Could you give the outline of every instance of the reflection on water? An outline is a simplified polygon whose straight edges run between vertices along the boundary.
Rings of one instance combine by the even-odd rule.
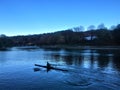
[[[48,88],[53,90],[60,89],[60,90],[69,89],[74,90],[78,89],[98,90],[98,88],[101,90],[118,90],[120,87],[120,50],[114,49],[92,49],[87,50],[83,49],[79,50],[63,49],[43,49],[36,47],[38,48],[30,48],[30,51],[27,47],[25,48],[12,48],[11,50],[7,51],[0,51],[0,90],[28,90],[35,89],[33,90],[44,89],[48,89]],[[53,67],[62,70],[50,69],[48,73],[48,71],[46,68],[34,66],[35,63],[42,65],[46,65],[47,61],[50,62]],[[69,71],[67,72],[63,72],[64,69]]]
[[[66,65],[70,65],[79,66],[83,68],[90,68],[94,69],[99,68],[105,69],[107,68],[109,69],[120,70],[120,60],[119,62],[120,58],[120,51],[118,50],[112,50],[114,51],[110,50],[82,50],[76,51],[74,50],[72,51],[63,50],[61,51],[49,53],[45,53],[44,56],[44,58],[48,60],[51,60],[51,62],[55,62],[57,63],[62,62],[66,64]]]
[[[73,50],[60,50],[60,51],[49,53],[45,53],[45,55],[44,55],[47,60],[51,60],[51,62],[60,63],[64,64],[69,67],[69,70],[70,72],[64,76],[65,84],[68,84],[74,86],[81,86],[83,87],[88,86],[94,84],[98,84],[99,86],[100,82],[102,86],[102,83],[104,88],[107,87],[105,90],[108,89],[116,89],[117,86],[120,86],[120,79],[117,79],[120,77],[116,77],[116,72],[119,76],[120,74],[120,60],[119,62],[120,56],[120,51],[118,50],[77,50],[79,51]]]

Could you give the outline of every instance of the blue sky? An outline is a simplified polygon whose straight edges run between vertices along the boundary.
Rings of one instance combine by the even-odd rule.
[[[9,36],[16,35],[38,34],[43,33],[52,32],[67,29],[78,26],[83,25],[86,29],[89,25],[93,25],[97,26],[101,23],[103,23],[108,27],[112,25],[116,25],[116,24],[120,23],[120,0],[0,0],[0,34],[5,34]]]

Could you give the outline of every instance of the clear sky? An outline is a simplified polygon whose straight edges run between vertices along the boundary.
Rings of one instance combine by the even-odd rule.
[[[0,0],[0,34],[5,34],[9,36],[14,35],[19,35],[34,34],[38,34],[43,33],[52,32],[60,30],[68,29],[73,27],[82,25],[83,26],[86,28],[87,27],[90,25],[94,25],[96,26],[101,23],[103,23],[108,27],[112,25],[116,25],[116,24],[120,23],[120,0]]]

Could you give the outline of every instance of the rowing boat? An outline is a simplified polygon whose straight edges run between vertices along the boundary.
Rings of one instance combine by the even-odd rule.
[[[69,71],[67,70],[62,69],[54,67],[53,68],[50,64],[50,66],[46,65],[47,66],[36,64],[34,65],[36,66],[46,68],[47,68],[47,70],[53,69],[56,70],[65,71]]]

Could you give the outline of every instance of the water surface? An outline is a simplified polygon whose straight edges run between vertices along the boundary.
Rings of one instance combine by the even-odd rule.
[[[120,49],[112,48],[111,50],[110,48],[104,49],[83,49],[79,50],[65,49],[53,49],[33,48],[22,48],[14,47],[9,50],[5,51],[0,51],[0,90],[57,90],[55,89],[62,90],[67,90],[65,89],[74,90],[118,90],[120,87]],[[46,65],[47,61],[51,63],[54,67],[62,69],[68,70],[67,72],[58,70],[51,70],[47,71],[46,68],[45,68],[34,66],[34,64]],[[34,68],[39,68],[39,71],[34,71]]]

